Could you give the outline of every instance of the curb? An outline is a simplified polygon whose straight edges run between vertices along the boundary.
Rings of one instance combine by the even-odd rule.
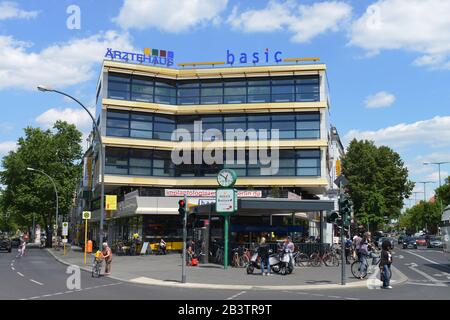
[[[183,283],[171,281],[167,281],[145,277],[140,277],[127,280],[108,275],[108,278],[123,282],[134,284],[141,284],[154,286],[182,288],[203,289],[234,290],[313,290],[336,289],[341,289],[362,288],[367,287],[367,280],[363,281],[354,281],[345,285],[335,284],[311,285],[282,285],[278,286],[260,285],[235,285],[217,284],[195,283]],[[409,280],[403,273],[396,268],[392,266],[393,271],[399,275],[400,280],[392,280],[397,285],[404,283]],[[73,265],[55,255],[49,248],[45,250],[50,254],[59,262],[65,265]],[[82,271],[91,272],[91,268],[83,267],[77,265]]]

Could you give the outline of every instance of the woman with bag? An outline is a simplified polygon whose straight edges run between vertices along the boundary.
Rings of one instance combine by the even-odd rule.
[[[391,244],[390,244],[389,240],[384,240],[382,244],[381,258],[380,263],[380,274],[381,280],[384,284],[380,288],[387,289],[392,289],[392,286],[390,286],[391,270],[392,259],[392,255],[389,249],[390,249]]]

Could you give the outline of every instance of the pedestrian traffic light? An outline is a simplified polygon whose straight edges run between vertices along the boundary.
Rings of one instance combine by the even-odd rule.
[[[179,200],[178,205],[179,203],[179,207],[178,211],[181,216],[184,216],[186,212],[186,204],[185,200]]]

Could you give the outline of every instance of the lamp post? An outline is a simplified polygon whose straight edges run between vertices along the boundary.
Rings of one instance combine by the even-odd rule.
[[[422,181],[420,182],[416,182],[418,183],[422,183],[424,186],[424,205],[426,202],[426,184],[431,183],[435,183],[432,181]],[[428,233],[428,231],[426,217],[425,218],[425,228]]]
[[[441,171],[440,169],[442,164],[449,164],[450,162],[423,162],[423,165],[432,165],[430,164],[438,165],[439,179],[439,187],[441,187]]]
[[[100,147],[100,152],[99,150],[100,158],[99,156],[100,164],[101,178],[101,182],[100,218],[99,242],[98,243],[100,249],[103,241],[103,236],[104,212],[104,166],[105,160],[104,162],[105,156],[104,149],[100,131],[94,118],[92,114],[80,101],[68,94],[64,92],[43,86],[39,85],[37,90],[44,92],[54,92],[60,94],[69,98],[73,100],[81,106],[89,115],[92,120],[96,133]]]
[[[58,228],[58,224],[59,206],[59,200],[56,185],[52,177],[45,173],[44,171],[28,167],[27,170],[29,171],[38,172],[44,175],[49,178],[53,185],[55,193],[56,199],[56,224],[57,228],[55,232],[54,233],[56,239]]]

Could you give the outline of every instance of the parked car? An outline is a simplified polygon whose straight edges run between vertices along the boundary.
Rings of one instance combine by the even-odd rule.
[[[419,236],[421,237],[416,238],[416,244],[419,246],[425,246],[427,245],[427,241],[425,237],[423,236]]]
[[[5,237],[1,237],[3,238],[0,238],[0,251],[6,251],[10,253],[12,249],[11,242],[11,240]]]
[[[417,247],[416,238],[412,237],[408,237],[403,240],[402,247],[404,249],[412,248],[417,249]]]
[[[20,245],[20,238],[14,238],[12,239],[11,240],[11,246],[14,247],[19,247]]]
[[[429,248],[443,248],[443,245],[442,238],[438,236],[434,237],[430,237],[430,240],[427,246]]]

